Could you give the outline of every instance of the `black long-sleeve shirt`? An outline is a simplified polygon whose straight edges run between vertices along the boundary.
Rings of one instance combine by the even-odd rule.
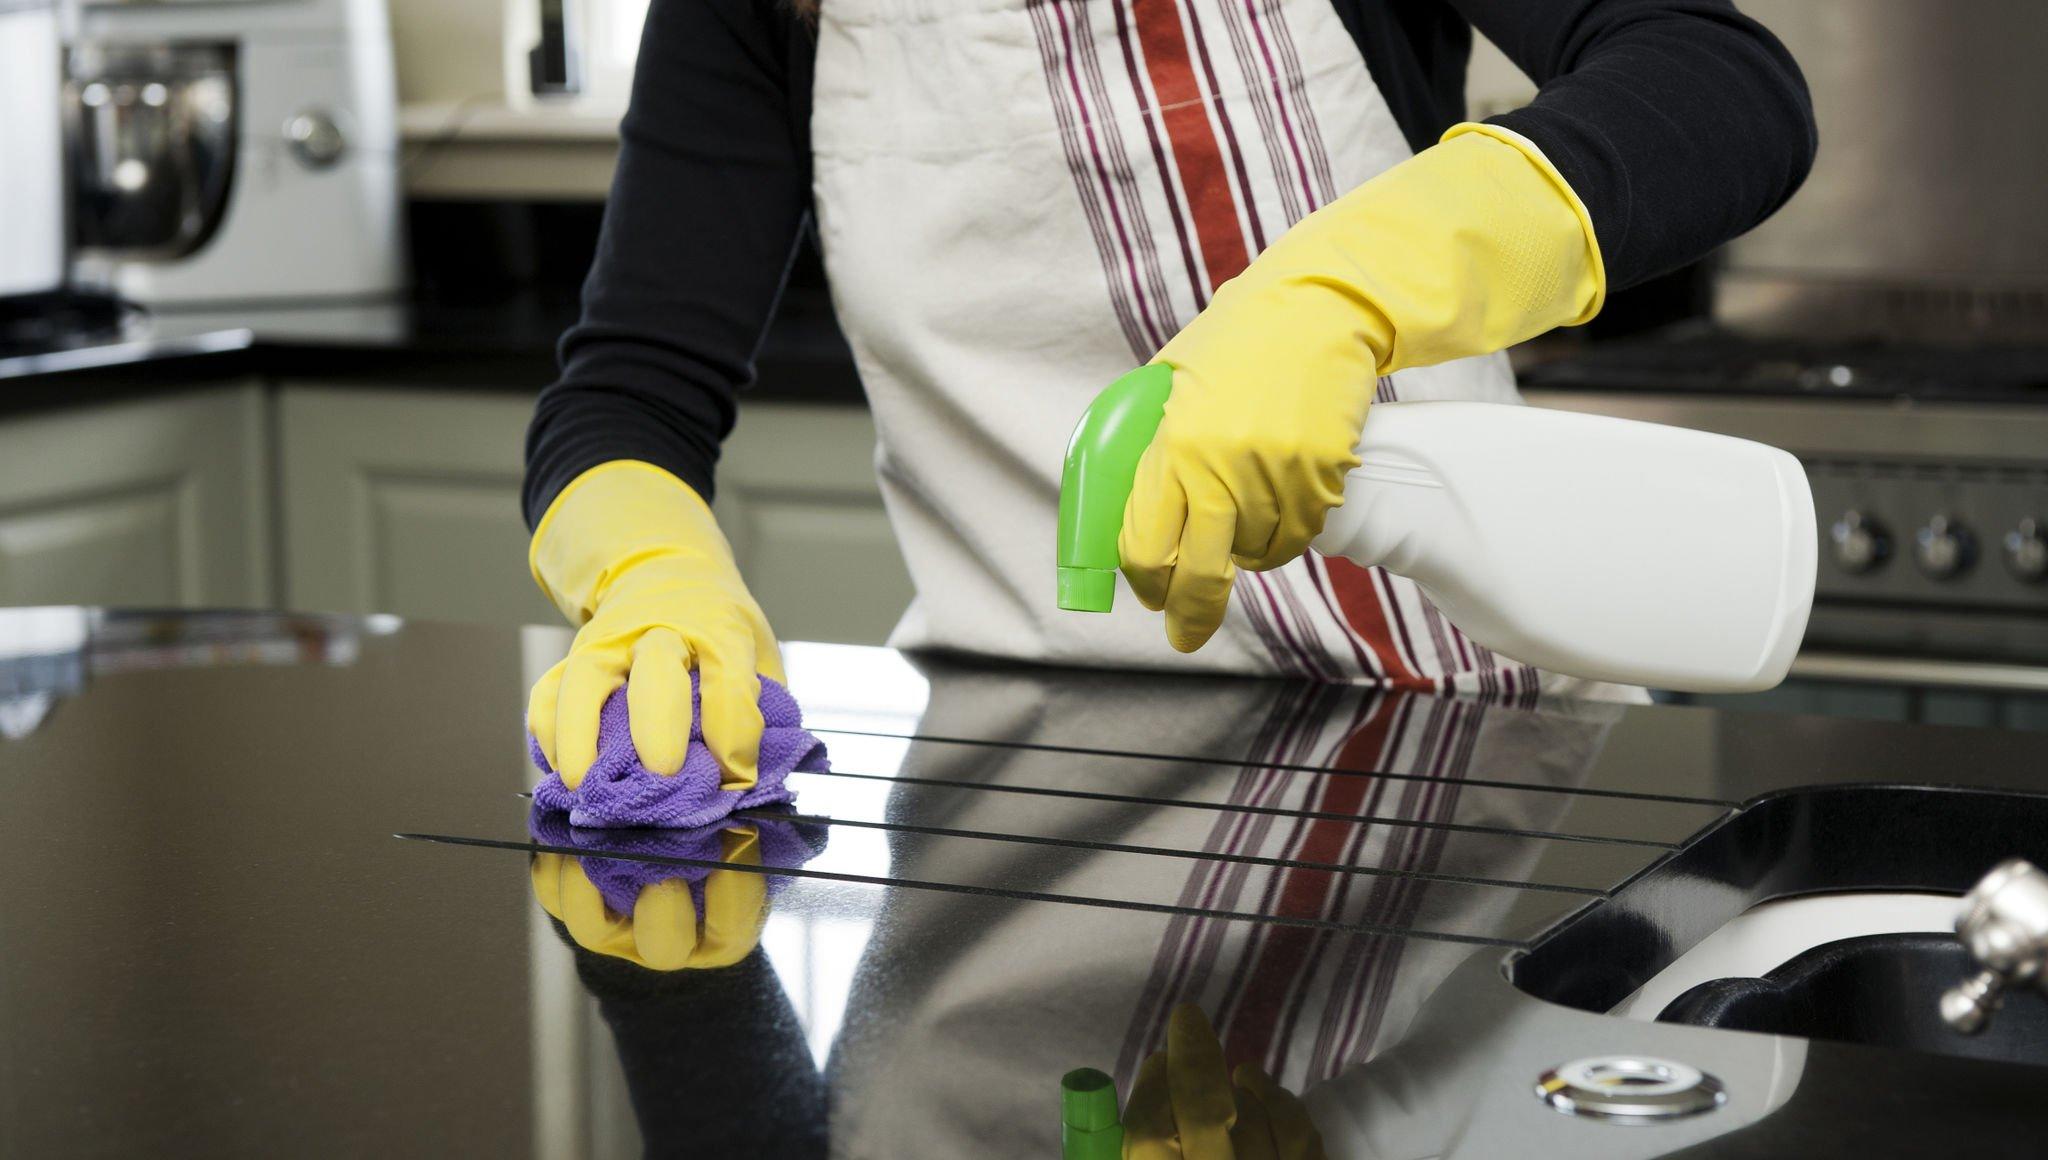
[[[809,121],[814,41],[785,0],[652,0],[614,182],[580,320],[561,340],[561,377],[541,393],[528,436],[524,504],[530,524],[580,472],[610,459],[633,458],[665,467],[709,499],[718,455],[810,212]],[[1534,141],[1562,174],[1591,214],[1611,288],[1621,288],[1692,261],[1760,222],[1797,190],[1817,144],[1810,101],[1797,67],[1779,41],[1726,0],[1332,0],[1410,144],[1419,151],[1464,117],[1465,72],[1474,26],[1541,86],[1530,106],[1490,119]]]

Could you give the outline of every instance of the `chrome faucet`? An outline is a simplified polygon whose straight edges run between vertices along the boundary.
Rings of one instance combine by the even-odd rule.
[[[2048,987],[2048,875],[2031,863],[2015,857],[1996,866],[1966,896],[1956,922],[1956,933],[1981,968],[1978,973],[1942,994],[1939,1009],[1944,1020],[1957,1031],[1970,1036],[1983,1030],[2003,1001],[2006,991],[2015,986]]]

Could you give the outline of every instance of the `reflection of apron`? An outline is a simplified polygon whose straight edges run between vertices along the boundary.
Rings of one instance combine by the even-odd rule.
[[[914,744],[898,776],[985,788],[942,798],[956,808],[895,819],[967,832],[1017,832],[1018,788],[1094,789],[1161,802],[1227,801],[1225,812],[1073,799],[1030,798],[1031,833],[1115,846],[1204,850],[1205,858],[1137,857],[1108,850],[978,840],[908,841],[893,845],[889,873],[897,879],[983,883],[1081,898],[1142,898],[1211,913],[1162,915],[1095,907],[895,889],[876,922],[833,1050],[831,1134],[835,1158],[1056,1155],[1057,1116],[1042,1112],[1063,1071],[1085,1064],[1110,1070],[1126,1092],[1142,1058],[1162,1045],[1169,1011],[1193,1001],[1212,1017],[1230,1062],[1252,1060],[1297,1092],[1345,1073],[1396,1038],[1445,976],[1481,948],[1455,942],[1370,933],[1379,927],[1498,932],[1527,896],[1441,880],[1540,880],[1537,862],[1550,844],[1510,836],[1561,829],[1571,797],[1487,783],[1575,789],[1588,775],[1618,708],[1558,702],[1535,708],[1268,681],[1150,682],[1136,686],[1109,676],[952,674],[937,679],[916,733],[1018,746]],[[1198,771],[1178,759],[1080,757],[1034,750],[1043,745],[1211,756],[1217,764]],[[1359,933],[1219,918],[1213,912],[1286,913],[1343,923]],[[1300,862],[1394,870],[1345,877],[1306,871]],[[1398,777],[1317,776],[1303,771],[1329,766],[1386,771]],[[1217,775],[1230,776],[1227,796],[1216,795]],[[1452,833],[1447,823],[1496,833]]]
[[[1061,455],[1072,425],[1098,388],[1150,355],[1205,305],[1212,291],[1294,221],[1410,155],[1401,133],[1329,0],[828,0],[822,5],[812,122],[816,207],[836,308],[851,341],[879,428],[878,467],[886,501],[919,593],[892,643],[1089,665],[1169,666],[1524,693],[1535,674],[1468,642],[1405,580],[1313,555],[1271,573],[1242,575],[1222,632],[1192,658],[1171,652],[1159,620],[1126,595],[1110,617],[1059,613],[1053,601],[1053,532]],[[1402,372],[1379,383],[1378,399],[1518,400],[1504,356]]]

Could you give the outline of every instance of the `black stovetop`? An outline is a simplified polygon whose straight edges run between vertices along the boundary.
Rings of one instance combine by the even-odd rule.
[[[1909,398],[1957,402],[2048,403],[2048,346],[1954,346],[1805,343],[1711,332],[1587,345],[1577,352],[1521,368],[1523,386],[1562,389],[1665,391],[1859,398]]]
[[[0,298],[0,360],[76,349],[80,346],[118,341],[144,318],[142,309],[111,295],[70,291]]]

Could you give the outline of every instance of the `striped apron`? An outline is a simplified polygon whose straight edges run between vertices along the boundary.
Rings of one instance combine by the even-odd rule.
[[[1054,605],[1054,533],[1061,457],[1073,424],[1100,387],[1150,356],[1291,223],[1411,155],[1393,116],[1328,0],[825,0],[820,20],[812,126],[815,202],[830,286],[876,417],[881,489],[918,593],[891,643],[1082,666],[1178,668],[1519,696],[1539,675],[1467,640],[1409,581],[1314,553],[1273,572],[1241,574],[1221,632],[1195,655],[1172,652],[1159,619],[1126,596],[1109,617],[1059,612]],[[1506,359],[1499,355],[1404,371],[1378,382],[1378,400],[1519,400]]]
[[[921,733],[1030,743],[1097,728],[1107,749],[1214,753],[1229,775],[1140,758],[1046,762],[978,747],[916,746],[905,775],[1020,793],[957,791],[945,828],[1013,834],[1022,802],[1068,813],[1040,820],[1066,838],[1207,852],[1193,859],[969,839],[899,846],[890,867],[896,878],[984,882],[1052,894],[1163,901],[1171,910],[1138,911],[893,890],[876,922],[832,1061],[834,1156],[1053,1155],[1058,1121],[1044,1112],[1062,1071],[1085,1064],[1111,1069],[1126,1086],[1177,1002],[1196,1001],[1214,1018],[1231,1060],[1253,1059],[1296,1090],[1342,1074],[1386,1044],[1471,944],[1372,931],[1494,929],[1519,894],[1458,888],[1448,878],[1525,878],[1545,844],[1469,835],[1462,825],[1541,832],[1559,825],[1563,794],[1468,788],[1471,779],[1574,784],[1599,748],[1611,708],[1532,709],[1538,675],[1466,641],[1408,581],[1313,554],[1274,572],[1241,575],[1222,631],[1192,657],[1169,649],[1159,620],[1126,596],[1110,617],[1059,613],[1054,604],[1054,528],[1061,456],[1073,423],[1100,387],[1153,353],[1289,224],[1410,155],[1404,138],[1329,0],[824,0],[812,120],[816,209],[834,300],[872,401],[883,492],[919,594],[891,643],[1093,667],[1152,667],[1308,677],[1315,682],[1161,682],[1151,713],[1089,676],[938,681]],[[1378,400],[1519,400],[1505,360],[1497,356],[1402,372],[1378,383]],[[1325,920],[1322,926],[1248,923],[1218,913],[1281,911]],[[1395,777],[1301,777],[1289,764],[1390,771]],[[1387,687],[1475,692],[1494,704],[1391,694]],[[1027,792],[1053,784],[1131,799],[1050,799]],[[1337,876],[1301,864],[1364,865],[1375,872]]]

